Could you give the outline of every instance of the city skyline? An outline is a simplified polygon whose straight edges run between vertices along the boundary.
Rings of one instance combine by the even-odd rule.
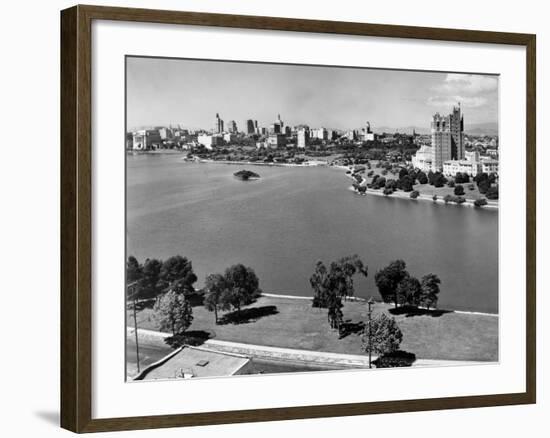
[[[435,112],[446,114],[450,108],[460,102],[465,116],[465,126],[484,124],[498,126],[498,78],[493,75],[444,73],[417,71],[384,70],[363,68],[331,67],[157,58],[127,57],[127,127],[180,125],[185,128],[211,130],[213,117],[217,112],[226,123],[235,119],[239,131],[245,131],[247,119],[258,120],[258,126],[269,126],[279,114],[288,125],[306,124],[312,127],[323,126],[334,129],[355,129],[370,121],[375,130],[379,127],[397,128],[415,126],[429,131],[429,121]]]

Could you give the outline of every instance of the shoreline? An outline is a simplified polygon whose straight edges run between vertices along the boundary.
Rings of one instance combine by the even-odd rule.
[[[486,316],[499,317],[499,313],[495,313],[472,311],[465,311],[441,308],[437,308],[432,310],[444,311],[451,313],[463,314],[472,315],[479,315]],[[298,296],[281,294],[265,293],[262,292],[261,297],[266,297],[287,299],[306,300],[313,300],[313,296]],[[367,302],[367,299],[359,297],[351,297],[346,299],[347,301],[356,302]],[[375,300],[376,303],[381,304],[388,304],[378,300]],[[417,307],[420,309],[426,309],[421,307]]]
[[[329,165],[326,161],[318,160],[313,161],[309,161],[306,163],[298,164],[300,163],[285,163],[253,161],[240,161],[222,160],[200,159],[197,158],[191,159],[184,158],[183,161],[188,162],[194,162],[204,164],[221,164],[232,165],[261,166],[284,167],[299,167],[303,168],[310,167],[335,167]]]
[[[475,207],[474,202],[476,201],[467,198],[462,204],[457,204],[453,202],[445,203],[444,198],[439,196],[437,200],[434,201],[432,196],[420,193],[417,198],[410,198],[410,192],[395,191],[390,195],[385,195],[381,190],[377,190],[366,187],[366,193],[359,193],[353,186],[349,186],[348,190],[352,191],[360,196],[366,196],[367,194],[389,198],[391,197],[413,201],[421,200],[444,205],[454,205],[459,207],[462,206],[497,211],[500,209],[498,204],[488,204],[481,207]],[[356,182],[355,178],[350,174],[346,174],[346,176]],[[363,177],[363,181],[360,185],[364,186],[363,183],[365,180]]]

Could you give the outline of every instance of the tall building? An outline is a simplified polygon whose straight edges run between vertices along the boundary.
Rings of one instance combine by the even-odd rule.
[[[247,127],[246,133],[249,135],[255,134],[255,124],[253,120],[252,119],[248,119],[246,123]]]
[[[233,133],[234,134],[238,132],[237,129],[237,125],[235,121],[233,120],[231,120],[228,125],[228,129],[229,133]]]
[[[283,133],[284,124],[282,120],[281,119],[280,114],[278,114],[277,119],[271,126],[271,128],[270,130],[272,134],[278,134]]]
[[[306,148],[308,144],[309,140],[309,131],[305,128],[300,128],[297,133],[297,147],[300,148]]]
[[[214,129],[214,132],[219,134],[223,132],[224,128],[224,123],[222,119],[220,118],[218,113],[216,113],[216,117]]]
[[[438,113],[434,115],[431,123],[432,159],[432,170],[437,171],[443,171],[443,162],[451,160],[462,160],[464,157],[464,123],[462,114],[460,106],[454,107],[452,113],[444,117]]]

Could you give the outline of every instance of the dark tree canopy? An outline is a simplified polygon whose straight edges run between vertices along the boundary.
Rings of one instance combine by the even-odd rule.
[[[402,305],[406,304],[414,306],[420,305],[422,297],[421,294],[421,285],[420,281],[416,278],[411,276],[407,276],[398,284],[397,288],[397,292],[399,303]]]
[[[253,269],[240,264],[236,264],[226,269],[224,274],[225,288],[225,293],[221,296],[225,306],[229,306],[239,311],[243,305],[247,305],[253,302],[261,293],[259,286],[259,281]]]
[[[159,286],[164,290],[175,288],[178,292],[190,292],[194,291],[193,284],[198,280],[193,270],[191,261],[186,258],[178,255],[166,259],[162,264],[160,272]]]
[[[224,301],[223,297],[228,288],[226,283],[225,278],[222,274],[211,274],[206,277],[205,284],[205,290],[204,305],[207,310],[215,312],[215,322],[218,323],[218,310],[229,310],[229,303]]]
[[[437,305],[438,297],[440,291],[440,287],[441,281],[437,275],[431,273],[422,277],[421,282],[421,304],[429,309]]]
[[[408,276],[408,272],[406,270],[406,263],[402,260],[395,260],[386,267],[382,269],[375,274],[375,283],[384,302],[389,303],[394,303],[395,307],[399,304],[399,300],[397,288],[401,281]]]
[[[338,261],[330,263],[329,269],[322,261],[317,262],[315,270],[310,279],[310,283],[314,293],[312,304],[313,307],[328,308],[327,315],[328,321],[332,329],[340,329],[343,320],[342,303],[342,299],[354,296],[354,275],[360,274],[366,277],[368,274],[368,269],[357,255],[340,258]]]

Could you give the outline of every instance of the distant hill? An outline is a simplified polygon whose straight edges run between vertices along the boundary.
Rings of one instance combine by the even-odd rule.
[[[473,135],[498,135],[498,123],[489,122],[487,123],[481,123],[473,124],[465,123],[465,133]],[[427,127],[414,126],[398,127],[381,126],[374,129],[375,133],[394,133],[398,132],[401,133],[412,134],[414,130],[418,134],[429,134],[430,130],[429,126]]]
[[[475,135],[498,135],[498,123],[488,122],[490,123],[468,124],[465,125],[465,133]]]

